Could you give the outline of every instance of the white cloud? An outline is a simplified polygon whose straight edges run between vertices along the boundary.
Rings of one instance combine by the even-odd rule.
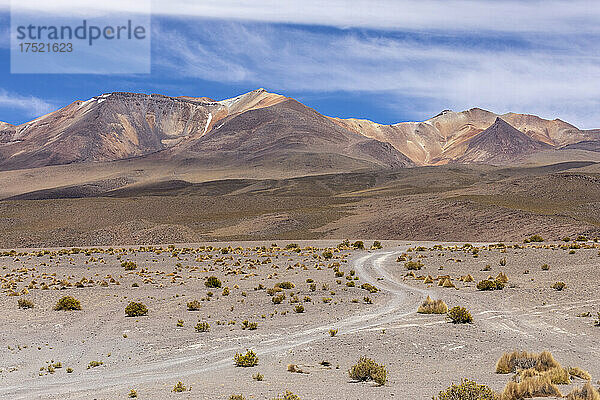
[[[25,96],[9,92],[3,89],[0,89],[0,107],[4,108],[20,110],[30,117],[37,117],[49,112],[55,108],[53,105],[35,96]]]
[[[484,30],[510,32],[599,32],[600,28],[597,23],[600,16],[600,9],[596,0],[400,0],[258,0],[152,0],[152,11],[153,15],[168,15],[262,22],[304,24],[343,27],[361,27],[379,29],[405,30],[480,31]],[[97,0],[29,0],[25,2],[14,2],[14,7],[24,7],[41,12],[71,12],[83,8],[93,12],[99,10],[129,12],[145,12],[147,1]],[[6,8],[7,0],[0,0]]]
[[[536,113],[546,117],[567,119],[582,127],[600,126],[595,113],[599,102],[600,64],[598,60],[598,45],[578,35],[562,41],[530,38],[520,45],[497,48],[464,44],[457,40],[443,43],[438,40],[406,39],[358,34],[347,31],[332,33],[317,32],[274,25],[222,23],[218,24],[198,24],[179,29],[188,33],[184,37],[161,27],[157,27],[155,61],[161,66],[172,65],[171,70],[186,75],[214,81],[250,83],[282,91],[311,92],[355,92],[388,97],[388,106],[411,103],[411,99],[423,106],[411,115],[415,118],[426,118],[444,108],[463,109],[478,106],[498,112],[510,111]]]

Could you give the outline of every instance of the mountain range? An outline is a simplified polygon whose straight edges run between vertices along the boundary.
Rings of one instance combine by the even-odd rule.
[[[0,122],[0,170],[10,170],[79,163],[108,162],[133,158],[156,162],[175,160],[208,168],[261,168],[295,169],[313,173],[452,164],[509,164],[529,159],[536,154],[569,150],[600,152],[600,130],[582,130],[560,119],[548,120],[532,115],[509,113],[500,115],[478,108],[457,112],[447,110],[425,121],[384,125],[366,120],[327,117],[291,98],[258,89],[237,97],[220,101],[205,97],[175,97],[119,92],[103,94],[85,101],[76,101],[61,109],[17,126]]]

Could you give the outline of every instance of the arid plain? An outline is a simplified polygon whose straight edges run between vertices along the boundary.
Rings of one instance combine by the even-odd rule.
[[[359,242],[319,241],[235,242],[173,246],[30,250],[6,252],[0,257],[2,277],[2,317],[0,335],[4,347],[0,365],[0,398],[103,399],[127,398],[134,392],[143,399],[225,399],[241,394],[248,399],[272,399],[289,391],[304,399],[427,399],[466,377],[501,393],[516,373],[496,374],[496,364],[505,351],[551,352],[569,380],[555,387],[564,395],[587,382],[578,367],[588,372],[593,384],[600,378],[600,347],[596,317],[600,307],[598,292],[600,245],[588,237],[555,242],[536,242],[536,236],[531,243],[483,244],[382,241],[382,248],[372,242]],[[450,323],[447,314],[425,314],[416,312],[427,296],[441,300],[449,307],[465,307],[472,315],[472,323]],[[387,369],[385,386],[372,381],[355,382],[347,372],[364,355]],[[256,366],[237,366],[233,356],[252,350],[258,358]],[[54,310],[58,300],[68,295],[79,301],[79,310]],[[125,316],[129,302],[140,302],[148,309],[135,316]],[[502,290],[483,290],[482,281],[502,283]],[[187,389],[181,393],[172,391],[179,381]]]

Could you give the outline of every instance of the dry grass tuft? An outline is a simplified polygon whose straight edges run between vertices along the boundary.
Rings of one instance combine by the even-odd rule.
[[[593,387],[589,381],[581,388],[576,388],[570,393],[566,397],[567,400],[600,400],[600,393],[597,389]]]
[[[531,353],[524,351],[515,351],[511,353],[504,353],[496,363],[496,373],[501,374],[514,373],[520,370],[525,370],[534,368],[539,372],[544,372],[556,367],[560,368],[560,364],[556,361],[550,352],[546,351],[539,354],[535,353]]]
[[[569,366],[568,371],[570,375],[576,377],[586,380],[590,381],[592,378],[590,374],[586,371],[578,367],[570,367]]]
[[[427,297],[420,307],[419,307],[417,312],[424,314],[444,314],[448,312],[448,307],[443,300],[432,300],[429,295]]]
[[[500,397],[500,400],[518,400],[526,398],[543,397],[563,397],[556,385],[552,383],[549,376],[535,376],[533,377],[528,377],[519,382],[509,381],[505,387]]]

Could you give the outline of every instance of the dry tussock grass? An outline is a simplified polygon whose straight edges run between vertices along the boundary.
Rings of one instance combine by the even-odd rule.
[[[443,300],[432,300],[429,295],[427,297],[420,307],[419,307],[417,312],[424,314],[444,314],[448,312],[448,307]]]
[[[552,383],[550,377],[544,375],[542,376],[536,376],[524,378],[521,382],[516,382],[512,381],[508,382],[500,396],[500,400],[515,400],[527,398],[542,397],[563,397],[556,385]]]
[[[589,381],[581,388],[576,388],[565,398],[568,400],[600,400],[600,393],[597,389],[593,387]]]

